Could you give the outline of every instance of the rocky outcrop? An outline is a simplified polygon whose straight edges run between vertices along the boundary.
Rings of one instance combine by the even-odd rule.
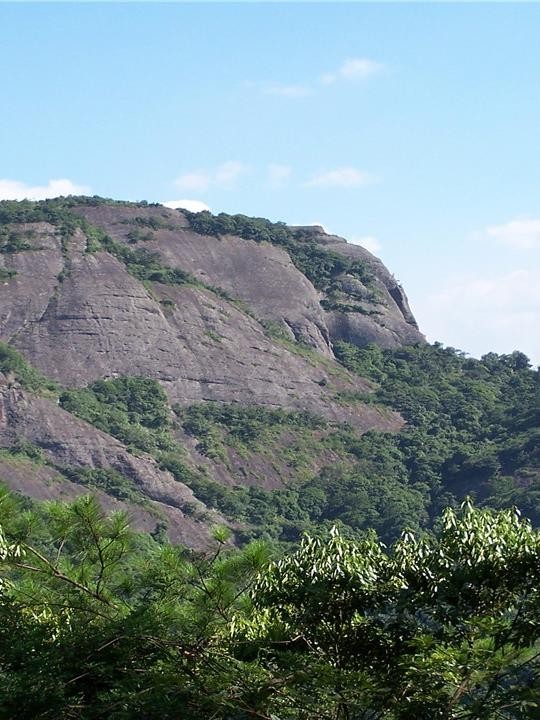
[[[336,402],[335,395],[343,390],[367,391],[370,385],[321,356],[306,354],[293,343],[283,343],[268,336],[259,322],[240,307],[205,288],[191,285],[144,284],[132,276],[121,262],[107,252],[86,252],[86,240],[79,230],[64,248],[53,227],[39,226],[34,240],[44,250],[20,253],[9,257],[17,276],[0,287],[0,298],[5,320],[0,329],[1,336],[24,354],[31,364],[47,376],[68,387],[83,387],[98,379],[128,375],[154,378],[162,382],[172,402],[188,404],[207,400],[308,410],[333,420],[349,422],[360,430],[385,426],[369,406],[362,413]],[[36,293],[37,299],[22,303],[22,297],[32,298]],[[300,274],[292,267],[293,276]]]
[[[347,243],[343,238],[327,234],[318,226],[300,228],[310,240],[328,250],[363,261],[373,275],[374,287],[361,292],[343,293],[352,297],[361,310],[354,312],[324,309],[320,302],[326,298],[294,265],[285,249],[266,242],[258,242],[230,235],[210,236],[194,232],[181,212],[159,207],[140,208],[101,205],[77,207],[75,211],[119,241],[127,243],[136,223],[154,220],[158,230],[147,232],[149,239],[144,242],[144,247],[158,253],[165,264],[185,269],[201,280],[221,288],[247,304],[257,318],[281,323],[289,331],[291,338],[307,343],[323,354],[332,356],[331,343],[337,340],[345,340],[362,346],[374,342],[382,347],[393,347],[425,341],[410,310],[405,293],[381,261],[364,248]],[[350,286],[350,279],[345,275],[341,279],[346,288]]]
[[[169,472],[160,470],[152,456],[141,454],[134,456],[119,441],[82,421],[62,409],[53,401],[26,393],[17,386],[11,386],[0,373],[0,447],[13,448],[28,443],[41,451],[47,465],[32,473],[33,478],[20,481],[19,487],[14,487],[13,478],[17,476],[8,458],[0,458],[1,479],[15,489],[25,491],[37,498],[73,497],[89,490],[71,483],[59,474],[74,468],[114,470],[130,480],[135,491],[150,501],[150,510],[133,503],[119,503],[110,497],[109,507],[127,509],[137,522],[138,527],[151,530],[160,520],[167,518],[171,534],[177,541],[190,545],[202,545],[209,539],[208,526],[220,519],[217,514],[207,510],[187,486],[175,480]],[[208,516],[204,521],[194,519],[195,514]]]
[[[333,343],[342,339],[361,346],[373,341],[383,347],[423,341],[401,287],[380,261],[364,249],[314,227],[302,228],[302,242],[360,262],[366,273],[364,280],[352,271],[332,278],[331,287],[317,287],[299,270],[286,246],[233,234],[207,235],[195,232],[185,214],[161,207],[96,202],[70,206],[67,225],[65,216],[3,227],[26,238],[20,249],[0,252],[0,267],[5,269],[0,282],[0,339],[19,351],[32,366],[64,388],[82,388],[97,380],[136,375],[157,380],[165,390],[171,407],[213,402],[310,413],[330,423],[328,432],[344,423],[357,435],[370,430],[397,432],[403,424],[401,416],[363,401],[373,385],[347,371],[334,360]],[[15,377],[0,374],[0,447],[13,448],[22,440],[40,449],[46,461],[27,482],[12,456],[0,455],[0,480],[37,498],[73,497],[86,490],[68,474],[71,468],[102,469],[119,472],[149,505],[111,497],[104,488],[97,490],[107,507],[126,507],[143,530],[165,521],[173,539],[198,547],[208,541],[208,526],[221,518],[147,454],[133,454],[122,443],[61,409],[55,399],[35,396],[22,388]],[[227,486],[254,485],[269,489],[295,482],[295,469],[289,458],[301,436],[291,431],[275,435],[272,446],[248,456],[230,447],[221,459],[210,458],[200,451],[196,440],[177,429],[177,439],[185,446],[187,462],[194,473]],[[166,276],[143,280],[117,248],[154,253],[163,268],[177,269],[179,281],[166,282]],[[318,449],[316,431],[304,451],[303,478],[344,459],[338,449]],[[114,245],[103,241],[105,232]]]
[[[314,241],[329,250],[364,263],[372,275],[373,283],[369,288],[356,278],[345,275],[341,276],[341,289],[345,297],[357,301],[360,309],[356,312],[344,312],[340,310],[328,310],[325,315],[329,335],[333,341],[342,340],[360,346],[372,343],[384,348],[393,348],[405,345],[425,342],[425,338],[419,329],[410,307],[404,290],[382,262],[366,249],[360,246],[347,243],[345,239],[338,236],[326,234],[320,227],[315,227],[302,229],[310,233]]]

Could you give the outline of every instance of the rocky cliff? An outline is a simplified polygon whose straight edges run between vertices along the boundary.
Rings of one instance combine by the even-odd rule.
[[[328,440],[344,428],[359,437],[368,430],[399,431],[402,418],[369,402],[370,383],[348,373],[334,358],[333,345],[342,339],[359,346],[374,343],[386,348],[423,342],[404,292],[382,263],[368,251],[315,228],[296,228],[241,216],[191,214],[154,205],[115,202],[92,198],[70,198],[40,203],[0,203],[0,339],[6,344],[0,385],[0,478],[9,486],[39,498],[76,494],[93,487],[112,503],[129,508],[141,528],[163,527],[174,538],[193,545],[203,544],[210,523],[228,520],[217,513],[216,487],[258,487],[266,489],[299,482],[337,461],[348,462],[348,453]],[[99,413],[90,416],[84,408],[89,395],[66,395],[66,391],[87,388],[102,380],[112,383],[123,378],[146,378],[165,391],[167,409],[160,422],[171,446],[153,446],[127,439],[113,422],[101,431]],[[257,439],[234,438],[240,409],[254,421],[254,412],[267,421]],[[124,398],[115,409],[134,426],[144,421],[129,409]],[[121,493],[113,483],[111,473],[127,481]],[[34,371],[44,381],[24,384]],[[182,455],[181,471],[171,457],[176,452]],[[237,411],[224,422],[223,408]],[[158,432],[149,420],[144,432]]]

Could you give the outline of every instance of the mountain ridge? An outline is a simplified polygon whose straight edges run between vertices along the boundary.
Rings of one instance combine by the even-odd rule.
[[[116,202],[93,198],[69,198],[52,201],[0,204],[2,227],[0,262],[6,276],[0,287],[0,338],[47,378],[65,388],[84,388],[102,380],[132,377],[155,379],[166,392],[169,407],[209,402],[314,414],[337,427],[346,422],[359,435],[368,430],[396,432],[404,423],[397,413],[365,403],[373,384],[350,373],[333,359],[331,327],[340,315],[361,315],[368,342],[378,332],[385,342],[396,343],[397,330],[384,331],[375,308],[416,339],[422,339],[411,316],[406,320],[387,290],[391,275],[371,254],[355,249],[350,260],[332,250],[347,243],[316,228],[293,228],[243,216],[198,216],[153,205]],[[130,478],[142,495],[166,506],[173,537],[189,544],[190,533],[198,544],[202,535],[192,514],[215,515],[194,497],[191,489],[152,458],[135,457],[121,440],[103,434],[54,405],[54,399],[35,397],[4,375],[0,443],[13,449],[21,437],[39,450],[63,478],[59,486],[66,493],[75,467],[94,472],[118,472]],[[187,450],[186,467],[229,485],[277,486],[286,481],[287,467],[263,457],[248,462],[235,452],[221,464],[201,453],[188,434],[177,428],[173,432]],[[366,284],[378,283],[378,297],[358,276],[360,256],[371,274]],[[312,464],[312,473],[339,456],[327,449]],[[290,258],[300,255],[310,263],[311,282]],[[3,458],[10,487],[17,485],[11,459]],[[230,223],[226,235],[200,223]],[[301,246],[294,255],[287,246],[298,238]],[[343,285],[347,280],[354,285],[348,294]],[[131,501],[112,487],[123,503]],[[354,305],[344,308],[343,298],[354,301]],[[325,310],[322,304],[332,298],[333,306]],[[239,235],[232,234],[240,221]]]
[[[534,450],[534,411],[530,401],[537,381],[523,354],[467,360],[456,350],[427,345],[409,309],[405,293],[382,263],[366,250],[314,227],[293,227],[259,218],[171,210],[160,206],[74,196],[45,202],[0,202],[0,481],[38,500],[96,492],[105,506],[126,508],[139,528],[194,547],[207,544],[212,524],[229,524],[239,542],[262,534],[281,541],[296,540],[303,530],[340,522],[352,533],[372,527],[390,541],[406,526],[423,527],[446,505],[472,491],[496,507],[519,498],[536,518],[537,459]],[[521,426],[510,421],[529,407]]]

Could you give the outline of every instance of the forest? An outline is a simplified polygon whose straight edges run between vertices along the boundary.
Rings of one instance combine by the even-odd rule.
[[[83,254],[109,253],[152,295],[157,286],[181,286],[222,299],[249,318],[262,338],[347,381],[348,390],[336,390],[331,400],[357,413],[373,410],[379,418],[402,416],[400,431],[360,431],[350,424],[304,410],[233,402],[171,402],[162,383],[155,378],[116,374],[78,387],[67,387],[38,371],[13,344],[0,343],[0,368],[7,391],[40,398],[121,443],[132,458],[148,457],[174,486],[185,485],[193,495],[180,507],[184,517],[213,527],[210,540],[194,549],[170,542],[163,518],[151,533],[136,532],[126,511],[105,511],[96,498],[98,492],[138,509],[151,507],[142,487],[112,465],[70,465],[57,460],[46,443],[21,437],[0,449],[0,458],[36,473],[43,469],[87,493],[70,502],[42,501],[0,490],[0,719],[100,720],[166,719],[263,720],[531,720],[539,718],[540,672],[540,393],[539,374],[523,353],[487,354],[478,359],[435,342],[388,349],[334,341],[332,361],[289,335],[279,322],[259,319],[244,303],[145,248],[153,233],[165,229],[161,217],[136,217],[124,243],[72,212],[73,205],[116,204],[96,197],[0,204],[0,253],[4,258],[37,251],[31,229],[13,230],[20,223],[50,222],[65,253],[77,230],[83,233]],[[309,232],[259,218],[185,213],[193,231],[218,238],[230,232],[241,238],[283,246],[295,266],[342,312],[360,312],[355,305],[343,306],[340,279],[349,275],[374,293],[370,266],[317,246]],[[220,467],[234,474],[233,461],[270,468],[277,457],[285,474],[281,483],[218,481]],[[16,271],[3,269],[2,281],[16,282]],[[208,329],[204,338],[219,345],[221,338]]]
[[[481,510],[466,501],[459,510],[444,510],[432,533],[405,533],[390,547],[383,545],[373,532],[356,539],[346,538],[335,527],[320,537],[306,535],[295,549],[279,555],[260,539],[234,551],[223,528],[215,528],[213,546],[201,554],[132,533],[124,513],[106,516],[89,495],[69,505],[56,502],[34,507],[4,492],[0,499],[1,516],[0,539],[0,718],[160,719],[368,720],[538,718],[540,681],[540,534],[514,510]]]

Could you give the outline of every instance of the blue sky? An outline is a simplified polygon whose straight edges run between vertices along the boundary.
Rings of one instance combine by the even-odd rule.
[[[2,87],[0,121],[0,197],[43,196],[82,191],[118,198],[157,201],[187,200],[205,203],[214,211],[241,212],[299,224],[317,222],[336,233],[374,249],[404,285],[421,327],[431,340],[439,340],[475,355],[521,349],[538,364],[540,355],[540,4],[381,4],[339,3],[260,4],[208,3],[56,4],[4,3],[0,5]]]

